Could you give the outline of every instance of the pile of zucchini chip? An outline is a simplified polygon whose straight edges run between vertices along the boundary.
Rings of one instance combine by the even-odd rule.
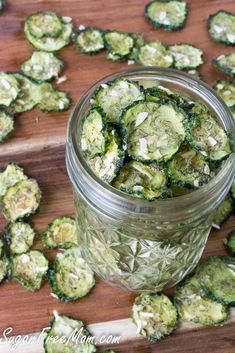
[[[111,60],[121,62],[126,61],[130,64],[136,63],[145,66],[173,67],[182,70],[192,70],[198,68],[203,62],[202,58],[203,54],[202,50],[190,44],[180,44],[168,46],[165,45],[158,40],[146,41],[142,35],[138,33],[125,32],[121,32],[113,30],[105,30],[95,27],[90,27],[80,26],[80,29],[73,34],[73,39],[75,47],[77,50],[85,54],[96,54],[106,48],[107,54],[107,58]],[[192,75],[197,75],[197,72],[191,72]],[[173,2],[180,4],[179,0]],[[164,6],[164,2],[160,3]]]
[[[69,43],[73,28],[72,19],[66,16],[62,17],[53,12],[39,12],[31,15],[26,19],[24,27],[25,36],[36,49],[33,53],[31,57],[22,63],[20,72],[0,72],[0,143],[5,142],[14,129],[14,116],[32,109],[36,106],[40,111],[47,112],[60,112],[65,111],[71,106],[71,100],[67,92],[60,90],[48,81],[56,79],[60,82],[59,74],[64,66],[63,62],[58,58],[56,52]]]
[[[91,101],[91,110],[83,120],[81,132],[81,148],[88,164],[98,177],[123,192],[148,200],[152,200],[176,196],[174,191],[176,186],[180,187],[184,194],[197,189],[209,182],[215,176],[224,160],[233,152],[229,137],[216,118],[203,103],[189,100],[185,97],[164,87],[160,86],[145,88],[138,82],[119,77],[113,81],[102,84],[95,92]]]
[[[235,283],[234,279],[235,273],[235,259],[228,256],[209,256],[197,266],[194,274],[187,277],[179,284],[176,287],[173,298],[173,303],[169,298],[163,294],[153,294],[149,295],[143,294],[136,298],[132,310],[132,319],[137,328],[137,332],[146,337],[151,341],[156,341],[164,338],[170,334],[176,329],[180,322],[189,322],[199,324],[205,326],[212,326],[223,325],[229,317],[229,307],[235,305]]]

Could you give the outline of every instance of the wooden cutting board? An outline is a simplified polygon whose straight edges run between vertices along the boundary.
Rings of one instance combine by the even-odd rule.
[[[61,303],[51,297],[48,283],[37,293],[28,292],[16,282],[6,282],[0,286],[0,336],[7,327],[13,327],[12,334],[35,335],[48,325],[54,309],[62,314],[75,316],[86,322],[94,334],[105,333],[120,333],[122,337],[121,343],[114,346],[116,351],[122,353],[132,352],[191,353],[235,353],[235,315],[231,313],[228,324],[222,327],[203,328],[192,325],[185,325],[164,341],[151,345],[146,341],[135,336],[135,330],[129,320],[134,294],[111,287],[101,280],[97,280],[97,285],[88,297],[71,304]],[[200,70],[204,80],[210,84],[223,77],[210,63],[211,59],[223,53],[230,53],[232,49],[222,45],[212,43],[207,31],[207,16],[221,8],[230,11],[235,11],[234,0],[221,1],[217,0],[196,0],[188,1],[190,11],[186,27],[181,31],[171,33],[160,30],[153,30],[143,15],[145,2],[138,0],[123,1],[119,0],[97,0],[93,1],[75,0],[40,1],[36,0],[8,0],[5,11],[0,17],[0,35],[1,51],[0,71],[19,71],[20,63],[32,54],[32,48],[24,37],[22,29],[25,17],[35,11],[52,10],[73,18],[75,26],[84,25],[96,26],[106,29],[111,28],[123,31],[134,31],[142,33],[148,39],[158,39],[168,44],[187,42],[198,46],[205,51],[205,63]],[[41,186],[43,194],[42,206],[39,214],[31,217],[39,234],[34,248],[41,248],[40,233],[54,217],[64,214],[73,214],[73,200],[72,191],[66,171],[64,158],[66,126],[70,112],[45,114],[34,110],[23,114],[16,119],[16,129],[11,139],[0,147],[0,168],[13,161],[20,163],[29,175],[37,179]],[[104,53],[94,56],[87,56],[77,53],[72,45],[60,51],[59,56],[65,61],[66,67],[63,73],[69,78],[59,87],[70,92],[74,103],[78,100],[85,90],[97,80],[122,68],[127,67],[127,63],[114,63],[106,60]],[[235,227],[235,217],[231,217],[219,231],[213,229],[203,256],[210,254],[226,254],[222,241],[225,235]],[[18,347],[17,352],[43,353],[41,340],[38,344]],[[0,352],[8,353],[13,350],[0,341]],[[4,228],[6,222],[0,214],[0,231]],[[56,253],[46,251],[51,261]]]

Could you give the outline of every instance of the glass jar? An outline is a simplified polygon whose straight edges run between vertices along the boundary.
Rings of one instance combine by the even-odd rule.
[[[191,98],[204,102],[218,118],[222,125],[235,138],[235,127],[233,119],[228,109],[224,103],[208,85],[186,74],[176,70],[155,68],[135,68],[121,71],[105,78],[98,82],[87,91],[77,104],[71,116],[68,126],[66,153],[67,170],[73,185],[75,198],[75,212],[78,224],[78,235],[83,255],[96,274],[113,285],[138,292],[155,292],[174,285],[178,282],[195,267],[201,256],[211,229],[213,213],[228,192],[234,177],[235,169],[235,157],[234,153],[227,159],[219,172],[209,183],[190,194],[174,198],[149,202],[118,191],[98,178],[89,168],[82,154],[80,147],[80,130],[82,118],[86,115],[90,107],[90,99],[98,86],[121,76],[133,80],[137,80],[145,86],[161,85]]]

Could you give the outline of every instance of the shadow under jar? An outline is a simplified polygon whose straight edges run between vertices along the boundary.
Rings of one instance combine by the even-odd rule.
[[[233,139],[235,135],[235,127],[233,119],[227,107],[211,88],[204,83],[176,70],[155,68],[136,68],[121,71],[105,78],[98,82],[87,91],[77,104],[71,116],[68,126],[66,153],[67,170],[73,185],[75,198],[75,210],[78,226],[78,235],[83,255],[96,274],[111,284],[122,288],[139,292],[155,292],[174,285],[178,282],[196,266],[204,249],[212,224],[213,211],[222,201],[228,192],[234,177],[235,169],[235,155],[232,153],[216,176],[207,184],[198,190],[186,195],[169,199],[150,201],[144,200],[119,191],[99,179],[88,166],[83,156],[80,146],[80,136],[82,120],[90,109],[90,100],[95,90],[102,83],[106,83],[119,77],[124,77],[130,80],[136,80],[146,87],[161,85],[193,100],[198,100],[202,102],[217,116],[218,120],[226,131],[230,132]]]

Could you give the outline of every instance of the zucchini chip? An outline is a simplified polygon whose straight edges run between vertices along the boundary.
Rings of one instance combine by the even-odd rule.
[[[193,277],[188,278],[178,285],[174,294],[174,300],[176,304],[178,311],[179,315],[179,319],[184,322],[192,322],[203,325],[217,325],[223,323],[227,319],[228,315],[228,308],[224,305],[211,299],[206,297],[204,290],[202,289],[198,280],[195,276],[191,276]]]
[[[203,51],[200,49],[195,47],[195,46],[187,44],[175,44],[177,45],[173,45],[169,46],[169,50],[174,59],[174,67],[181,70],[184,69],[194,69],[198,67],[202,64],[203,64],[202,55],[203,57]]]
[[[185,137],[185,132],[184,123],[185,117],[184,113],[171,104],[167,103],[162,104],[157,102],[141,101],[133,104],[125,110],[122,116],[123,133],[126,139],[128,154],[134,159],[151,162],[152,161],[165,161],[171,158],[178,150]]]
[[[152,200],[162,198],[168,195],[166,184],[167,182],[167,178],[165,173],[163,169],[160,169],[158,165],[154,163],[147,165],[137,161],[130,161],[121,168],[119,175],[115,179],[112,185],[116,188],[122,191],[148,200]]]
[[[188,12],[187,5],[185,1],[177,0],[156,0],[151,2],[146,6],[145,11],[145,16],[150,19],[153,27],[155,28],[159,28],[161,27],[169,31],[172,31],[180,29],[184,27]]]
[[[12,115],[4,111],[1,111],[0,109],[0,143],[2,143],[6,141],[11,133],[14,129],[14,120]]]
[[[189,145],[183,145],[177,153],[173,157],[169,162],[168,167],[168,175],[172,182],[178,184],[183,187],[198,188],[205,184],[210,180],[214,173],[211,170],[210,165],[206,162],[201,154],[195,150]]]
[[[0,241],[0,282],[1,284],[4,280],[6,278],[8,269],[9,261],[6,255],[4,248],[4,245],[1,239]]]
[[[226,55],[222,55],[217,58],[218,59],[213,59],[212,62],[219,70],[233,77],[234,75],[235,77],[235,53],[233,53]]]
[[[146,337],[151,341],[155,341],[160,340],[171,334],[177,325],[177,311],[175,307],[167,296],[163,294],[160,295],[156,294],[152,294],[148,295],[143,294],[136,298],[132,310],[132,317],[133,321],[137,326],[137,333],[138,333]]]
[[[182,196],[194,191],[194,189],[191,189],[187,187],[183,187],[177,184],[172,183],[170,186],[170,190],[172,194],[172,197],[177,197]]]
[[[14,78],[11,74],[3,73],[5,72],[0,72],[0,105],[6,106],[8,107],[17,97],[19,93],[20,89],[19,84],[15,77]]]
[[[227,256],[210,256],[197,267],[196,272],[196,276],[199,281],[201,286],[206,292],[209,297],[227,305],[235,305],[235,259],[231,257]]]
[[[37,250],[31,250],[31,251],[11,257],[10,261],[8,274],[10,279],[16,280],[24,286],[28,290],[33,292],[39,290],[42,286],[43,282],[46,277],[48,269],[48,261],[41,251]]]
[[[233,81],[219,80],[218,80],[215,85],[214,87],[215,91],[219,94],[229,108],[231,108],[235,107],[235,84]]]
[[[73,38],[75,47],[80,51],[83,53],[88,54],[94,54],[104,49],[104,44],[103,31],[98,28],[94,27],[87,27],[74,33],[74,37]]]
[[[50,324],[49,331],[44,341],[44,349],[46,353],[91,353],[96,352],[96,349],[92,342],[94,337],[91,337],[89,332],[82,321],[70,317],[59,315],[54,311],[55,318]]]
[[[8,188],[15,185],[15,184],[19,182],[27,179],[27,177],[24,173],[23,168],[22,168],[18,165],[14,163],[9,163],[6,167],[5,169],[0,172],[0,200],[1,202],[3,197],[6,193]]]
[[[224,241],[225,244],[227,248],[231,253],[234,257],[235,255],[235,230],[234,230],[229,233]]]
[[[107,116],[107,121],[111,123],[119,123],[120,117],[122,110],[132,103],[132,102],[144,99],[144,94],[142,91],[142,89],[137,82],[127,80],[123,78],[119,78],[107,84],[103,84],[96,90],[94,98],[95,104],[103,110]]]
[[[42,236],[43,244],[44,246],[50,249],[57,248],[65,248],[65,249],[78,245],[77,234],[77,228],[75,219],[71,217],[65,216],[60,216],[53,220],[49,225],[47,229],[43,234]]]
[[[108,51],[107,58],[112,60],[115,61],[123,61],[127,59],[128,59],[132,52],[132,50],[134,46],[134,40],[131,34],[123,32],[113,31],[108,31],[104,33],[104,39],[105,47]]]
[[[26,252],[32,247],[34,240],[36,234],[31,224],[30,223],[18,221],[19,222],[10,223],[6,227],[3,233],[4,236],[9,246],[11,254],[21,254]]]
[[[72,21],[73,20],[68,17],[62,17],[61,19],[62,29],[61,34],[58,36],[49,37],[51,36],[45,36],[38,38],[34,36],[31,32],[30,27],[27,20],[25,23],[24,30],[24,32],[26,37],[29,42],[37,49],[49,52],[54,52],[59,50],[70,43],[70,38],[72,33],[73,27]]]
[[[50,37],[57,37],[62,33],[63,27],[61,19],[56,13],[52,12],[38,12],[31,15],[26,19],[25,24],[30,32],[35,38]]]
[[[142,46],[140,47],[137,53],[136,60],[139,64],[146,66],[151,66],[166,67],[171,67],[173,64],[173,57],[169,50],[159,41],[149,41],[151,42],[147,42]]]
[[[29,216],[30,215],[35,213],[38,209],[40,204],[41,194],[38,184],[35,179],[29,179],[25,180],[21,180],[16,184],[8,188],[5,194],[2,199],[3,205],[3,211],[7,219],[12,222]]]
[[[229,45],[235,45],[235,15],[232,13],[222,10],[220,10],[214,14],[209,16],[208,20],[209,24],[209,33],[212,39],[216,42],[220,42]]]
[[[74,301],[79,299],[87,295],[91,290],[95,284],[94,274],[85,261],[81,256],[80,249],[75,247],[72,248],[67,250],[66,249],[63,253],[59,253],[56,257],[54,264],[50,272],[49,278],[53,293],[62,301]]]
[[[98,155],[102,155],[106,152],[109,141],[109,136],[106,123],[106,119],[104,115],[99,109],[92,109],[85,118],[82,126],[81,139],[81,148],[86,158],[92,158]]]
[[[12,110],[16,113],[20,113],[31,110],[39,101],[40,100],[40,96],[39,85],[38,85],[30,80],[30,79],[19,73],[14,73],[16,74],[10,74],[18,81],[20,89],[20,92],[17,98],[11,105]]]
[[[230,194],[229,193],[220,205],[216,210],[214,214],[213,221],[213,223],[219,226],[221,226],[229,217],[232,214],[233,210],[233,200]]]
[[[231,152],[230,142],[229,138],[224,130],[217,122],[214,116],[209,112],[205,111],[198,114],[190,120],[189,131],[187,136],[188,140],[193,147],[198,150],[207,158],[212,161],[218,161],[228,156]],[[195,106],[192,110],[192,112],[195,111]]]
[[[110,135],[110,141],[109,145],[105,154],[101,156],[97,156],[87,161],[88,165],[99,178],[105,182],[110,183],[115,178],[121,167],[123,163],[124,157],[124,152],[120,142],[117,134],[114,129]]]
[[[35,51],[32,55],[30,59],[27,60],[21,65],[21,69],[24,74],[29,77],[38,82],[48,81],[55,77],[58,77],[61,70],[63,66],[63,62],[59,59],[58,59],[54,53],[50,53],[41,51]]]
[[[153,87],[147,88],[145,92],[146,92],[145,98],[149,101],[167,102],[169,103],[170,102],[182,108],[187,108],[191,106],[192,105],[181,96],[162,86],[155,86]]]
[[[60,112],[65,111],[69,109],[71,105],[71,99],[66,91],[59,90],[54,87],[49,83],[44,83],[40,85],[40,99],[38,105],[37,103],[37,108],[41,110],[43,112]]]

